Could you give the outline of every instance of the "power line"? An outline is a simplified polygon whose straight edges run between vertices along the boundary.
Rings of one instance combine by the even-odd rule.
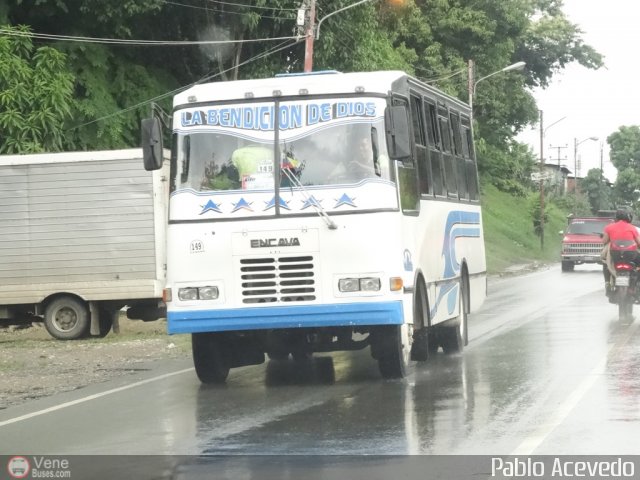
[[[186,4],[165,0],[164,4],[167,4],[189,8],[224,14],[242,15],[246,15],[246,12],[238,12],[226,10],[221,10],[213,8],[203,7],[194,5]],[[279,17],[259,14],[261,18],[273,19],[284,20],[295,20],[295,17]]]
[[[462,69],[452,72],[446,74],[442,74],[438,76],[429,78],[421,78],[421,80],[428,83],[429,82],[435,82],[447,79],[453,77],[462,73],[466,71],[466,68],[462,68]]]
[[[215,3],[227,5],[238,6],[247,8],[262,9],[278,10],[291,11],[297,11],[299,8],[287,8],[269,7],[253,5],[240,4],[236,3],[219,0],[206,0],[212,3]]]
[[[232,70],[238,68],[247,64],[291,47],[303,41],[298,38],[296,41],[288,44],[281,47],[277,46],[267,51],[250,58],[242,62],[235,66],[219,72],[215,74],[205,76],[190,84],[173,90],[144,101],[132,106],[88,122],[68,128],[68,131],[74,130],[95,123],[126,113],[133,111],[144,106],[167,98],[198,84],[208,81]]]
[[[31,37],[46,40],[54,40],[90,43],[143,46],[174,46],[197,45],[230,44],[263,42],[281,40],[292,40],[299,38],[295,36],[266,38],[258,39],[228,40],[178,41],[142,40],[115,39],[88,37],[45,34],[35,33],[23,31],[17,31],[0,28],[0,35],[4,35],[18,37]]]

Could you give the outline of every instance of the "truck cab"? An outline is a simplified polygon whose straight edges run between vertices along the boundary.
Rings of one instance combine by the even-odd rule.
[[[601,259],[600,254],[603,247],[602,236],[604,229],[608,224],[613,222],[614,218],[602,217],[573,217],[568,220],[568,227],[563,233],[561,256],[562,272],[569,272],[574,270],[575,265],[590,263],[601,263]]]

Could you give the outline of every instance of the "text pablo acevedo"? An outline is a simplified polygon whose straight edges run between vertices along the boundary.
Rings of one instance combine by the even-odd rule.
[[[613,460],[573,460],[568,458],[555,457],[552,462],[537,461],[531,458],[521,459],[517,457],[508,460],[495,457],[491,461],[491,477],[509,478],[518,477],[541,477],[546,475],[551,477],[566,478],[574,477],[593,478],[622,478],[633,477],[635,473],[635,464],[631,461],[624,461],[621,457]]]

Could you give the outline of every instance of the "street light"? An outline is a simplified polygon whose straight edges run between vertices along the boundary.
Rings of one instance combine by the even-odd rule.
[[[469,82],[468,86],[469,94],[469,106],[472,113],[473,111],[473,99],[478,83],[488,78],[498,74],[504,72],[523,69],[526,64],[527,63],[523,61],[517,62],[492,73],[481,78],[476,81],[473,80],[473,60],[469,60],[469,64],[468,68],[469,72]]]
[[[598,137],[592,136],[579,141],[574,136],[574,170],[575,170],[574,174],[576,182],[576,190],[577,188],[577,180],[578,176],[577,163],[577,156],[578,146],[583,143],[587,141],[598,141],[599,139]]]
[[[316,27],[315,40],[318,40],[320,36],[320,28],[322,23],[328,18],[334,15],[354,7],[371,1],[376,1],[374,0],[361,0],[357,2],[352,4],[351,4],[339,9],[332,12],[326,15],[321,19],[319,21]]]
[[[314,34],[314,27],[316,11],[316,0],[308,0],[309,15],[306,23],[304,72],[312,72],[314,40],[318,40],[320,37],[320,28],[322,23],[327,19],[339,13],[367,2],[375,1],[377,0],[361,0],[334,11],[326,15],[318,21]]]

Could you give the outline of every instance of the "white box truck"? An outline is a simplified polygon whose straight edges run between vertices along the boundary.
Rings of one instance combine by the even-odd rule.
[[[75,339],[87,336],[105,336],[112,328],[117,329],[117,320],[120,310],[127,306],[128,318],[150,320],[164,316],[161,298],[165,282],[166,232],[169,172],[168,157],[162,169],[152,172],[144,171],[141,149],[119,150],[0,156],[0,322],[15,322],[25,318],[43,320],[49,333],[57,339]]]

